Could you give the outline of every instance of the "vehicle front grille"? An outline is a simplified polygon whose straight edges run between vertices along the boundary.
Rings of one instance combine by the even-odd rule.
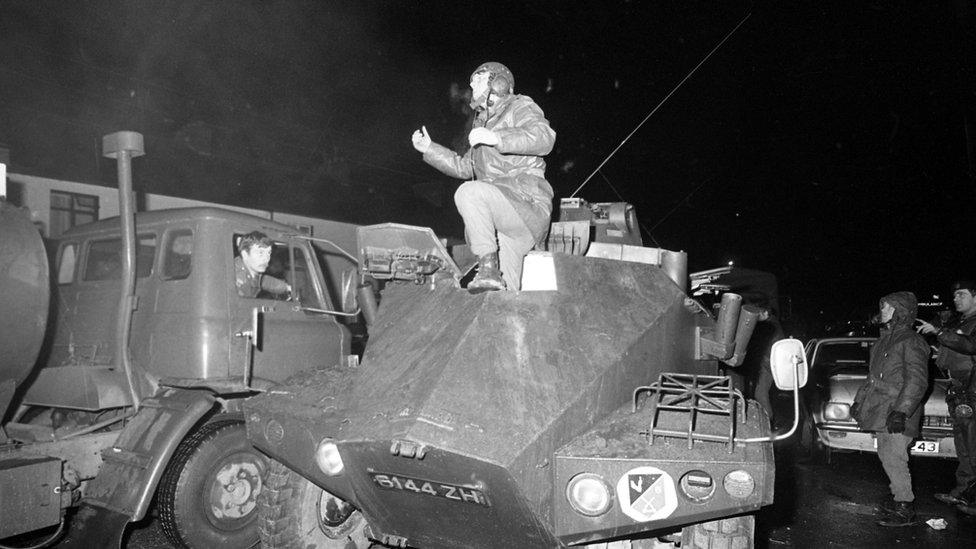
[[[937,416],[925,415],[922,420],[922,428],[942,428],[951,429],[953,426],[953,421],[951,417],[947,416]]]

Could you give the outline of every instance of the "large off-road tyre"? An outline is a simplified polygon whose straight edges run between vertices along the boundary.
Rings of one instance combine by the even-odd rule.
[[[179,445],[162,478],[157,495],[160,523],[167,538],[176,546],[192,549],[208,549],[218,547],[246,548],[256,546],[259,542],[257,508],[257,499],[263,488],[269,460],[251,446],[247,439],[243,418],[231,415],[218,415],[189,434]]]
[[[745,515],[692,525],[682,529],[681,549],[752,549],[754,545],[754,539],[755,519],[753,515]]]
[[[365,534],[366,521],[360,512],[347,503],[337,498],[276,461],[272,460],[265,488],[259,500],[258,514],[260,523],[260,539],[264,549],[365,549],[371,546]]]

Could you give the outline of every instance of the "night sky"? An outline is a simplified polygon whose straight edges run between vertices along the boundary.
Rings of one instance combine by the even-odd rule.
[[[425,165],[410,144],[410,132],[424,123],[436,142],[462,148],[471,114],[465,94],[470,71],[485,60],[501,61],[515,73],[516,91],[536,99],[558,134],[546,173],[559,198],[570,195],[687,73],[748,14],[748,20],[634,135],[578,193],[591,202],[624,200],[636,206],[646,243],[688,252],[692,271],[728,263],[775,272],[796,316],[809,326],[874,307],[881,294],[908,288],[927,298],[960,276],[976,276],[973,254],[976,136],[976,19],[972,2],[648,2],[610,0],[581,7],[569,2],[258,2],[93,0],[68,2],[6,0],[0,7],[0,142],[12,150],[10,171],[115,186],[115,166],[100,156],[101,135],[126,128],[145,134],[147,155],[134,162],[136,190],[362,223],[389,221],[429,225],[443,235],[462,235],[452,196],[456,183]]]

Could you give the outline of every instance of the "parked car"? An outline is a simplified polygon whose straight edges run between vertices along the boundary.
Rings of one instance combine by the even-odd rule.
[[[815,338],[807,343],[806,350],[810,370],[809,380],[804,398],[806,410],[800,440],[807,450],[829,462],[831,454],[836,451],[877,452],[877,439],[874,433],[862,431],[850,415],[850,407],[858,389],[867,379],[870,348],[878,338],[868,337]],[[924,406],[921,436],[912,443],[911,454],[955,459],[956,451],[952,434],[952,419],[948,414],[945,396],[948,381],[930,360],[930,386]]]

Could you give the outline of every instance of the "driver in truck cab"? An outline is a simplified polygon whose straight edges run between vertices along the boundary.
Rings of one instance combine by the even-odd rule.
[[[240,255],[235,258],[235,280],[238,292],[241,297],[256,298],[263,291],[276,295],[287,294],[291,292],[291,286],[284,281],[269,275],[265,274],[271,259],[273,242],[265,233],[258,231],[253,231],[240,237],[238,244]]]

